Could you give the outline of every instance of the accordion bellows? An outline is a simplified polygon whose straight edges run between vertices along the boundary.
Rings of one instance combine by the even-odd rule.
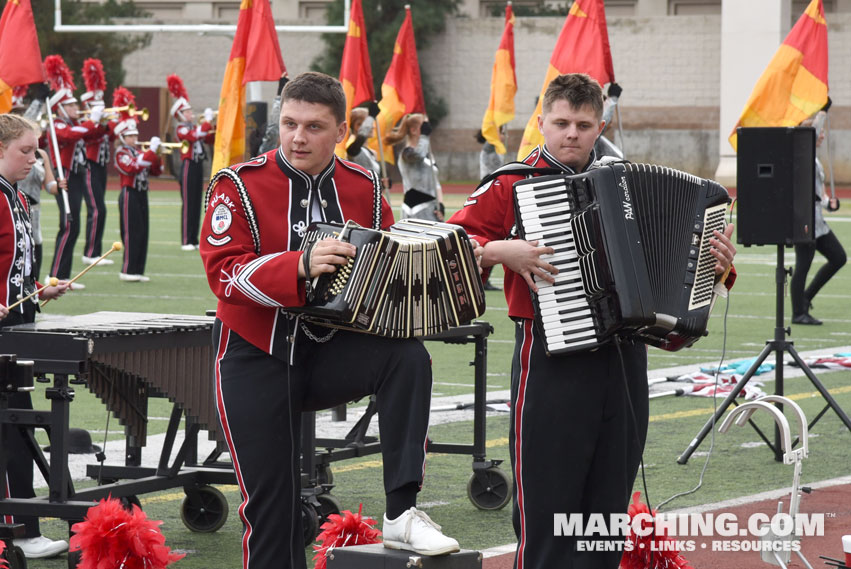
[[[520,237],[555,249],[555,254],[543,258],[560,269],[553,286],[535,277],[539,290],[533,298],[537,322],[545,334],[548,353],[554,354],[593,349],[618,335],[629,336],[666,349],[677,349],[690,345],[705,334],[712,303],[716,259],[711,255],[709,242],[714,230],[723,230],[729,196],[719,183],[659,165],[617,163],[572,176],[541,176],[514,183],[516,220]]]
[[[288,308],[289,312],[299,313],[329,326],[397,338],[420,337],[438,333],[450,327],[464,324],[481,315],[485,309],[484,293],[472,247],[466,234],[460,226],[417,219],[397,221],[388,231],[378,231],[361,227],[351,222],[345,225],[330,223],[313,223],[305,233],[301,249],[328,237],[342,239],[356,246],[357,254],[335,272],[316,277],[312,282],[313,296],[304,307]]]

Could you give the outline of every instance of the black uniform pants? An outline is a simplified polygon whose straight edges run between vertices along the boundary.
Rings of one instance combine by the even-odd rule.
[[[386,493],[412,483],[422,484],[432,379],[429,356],[421,342],[414,340],[395,340],[339,330],[327,343],[316,343],[300,335],[298,342],[301,356],[292,367],[252,345],[217,320],[213,335],[218,348],[215,372],[218,411],[244,501],[239,509],[245,528],[243,543],[243,569],[303,569],[306,565],[300,509],[300,442],[301,412],[328,408],[372,394],[376,395]],[[278,325],[292,325],[289,320]]]
[[[190,159],[182,160],[180,184],[181,188],[182,209],[181,226],[181,245],[199,245],[199,236],[202,199],[203,195],[203,161],[196,162]]]
[[[69,279],[71,271],[75,244],[80,230],[80,212],[83,196],[86,190],[86,181],[87,171],[82,167],[80,171],[71,173],[67,175],[68,189],[68,199],[70,207],[70,219],[66,214],[64,204],[63,193],[61,189],[56,196],[59,212],[59,230],[57,234],[53,259],[50,269],[50,275],[62,279]]]
[[[816,239],[814,244],[795,244],[795,252],[796,262],[790,286],[793,312],[793,316],[809,313],[809,303],[829,280],[848,260],[844,248],[832,231]],[[806,279],[816,251],[820,253],[825,257],[827,262],[822,266],[805,289]]]
[[[149,238],[149,208],[147,191],[139,191],[126,186],[121,189],[118,202],[120,214],[120,230],[122,242],[124,246],[124,254],[121,272],[128,274],[140,275],[144,274]]]
[[[646,438],[648,415],[647,359],[645,346],[626,342],[621,345],[627,374],[628,398],[618,351],[612,343],[596,350],[548,357],[538,327],[530,320],[521,320],[516,326],[515,352],[512,364],[510,450],[514,479],[514,501],[513,520],[518,542],[515,569],[617,569],[622,552],[588,552],[576,550],[577,537],[554,535],[554,514],[582,514],[586,524],[591,513],[603,514],[607,523],[611,514],[625,514]],[[603,541],[607,537],[591,536],[583,539]],[[632,403],[635,421],[630,410],[629,399]]]
[[[100,257],[102,253],[102,241],[107,211],[105,200],[106,181],[107,175],[105,166],[89,160],[86,178],[86,190],[84,195],[87,211],[85,242],[83,255],[89,257]]]

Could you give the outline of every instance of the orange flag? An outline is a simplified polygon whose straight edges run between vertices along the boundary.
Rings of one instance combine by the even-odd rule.
[[[41,55],[30,0],[8,0],[0,18],[0,114],[11,111],[12,87],[45,81]]]
[[[244,160],[245,144],[245,119],[244,115],[245,93],[245,83],[252,81],[277,81],[285,70],[272,15],[269,0],[242,0],[234,39],[221,90],[212,165],[212,172]]]
[[[737,127],[762,127],[795,126],[819,110],[826,104],[828,96],[828,48],[827,29],[822,0],[812,0],[785,39],[757,82],[729,139],[733,148],[737,149]]]
[[[406,15],[396,39],[393,57],[381,88],[382,99],[379,103],[380,112],[376,120],[383,141],[388,133],[404,115],[411,113],[421,113],[425,111],[424,99],[411,15],[410,7],[406,7]],[[386,162],[395,163],[391,147],[385,145],[382,151]],[[370,146],[377,150],[377,139],[371,139]]]
[[[515,115],[514,99],[517,89],[515,69],[514,44],[514,16],[510,1],[506,6],[505,13],[505,26],[499,47],[496,53],[493,67],[489,105],[484,115],[481,128],[484,138],[495,147],[498,154],[505,154],[506,148],[499,136],[499,127],[511,121]]]
[[[551,58],[535,111],[527,123],[518,153],[518,159],[522,160],[532,150],[543,142],[543,135],[538,131],[537,118],[541,113],[543,96],[549,84],[556,76],[567,73],[586,73],[603,85],[614,81],[614,74],[605,16],[603,0],[575,0],[567,16]]]
[[[340,78],[346,97],[346,122],[349,123],[351,110],[362,103],[375,100],[375,95],[365,27],[361,0],[352,0],[350,11],[350,19],[348,31],[343,51],[340,74]],[[342,158],[346,157],[345,140],[336,146],[336,154]]]

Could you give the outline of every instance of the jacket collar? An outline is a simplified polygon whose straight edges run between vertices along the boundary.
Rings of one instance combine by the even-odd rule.
[[[555,157],[547,148],[546,144],[540,145],[541,151],[541,155],[546,162],[551,166],[557,168],[571,174],[579,173],[571,167],[564,164]],[[578,171],[581,172],[586,171],[596,160],[596,150],[592,148],[588,162]]]

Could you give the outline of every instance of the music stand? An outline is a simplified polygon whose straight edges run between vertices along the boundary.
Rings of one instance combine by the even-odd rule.
[[[812,371],[795,350],[793,342],[786,339],[786,335],[791,333],[791,329],[784,326],[784,291],[787,277],[792,271],[784,266],[784,245],[777,245],[776,288],[776,317],[774,339],[766,341],[766,345],[754,362],[738,382],[734,388],[676,461],[684,465],[716,423],[720,424],[720,419],[771,352],[775,352],[775,395],[784,396],[783,352],[788,353],[827,402],[824,408],[819,412],[808,426],[809,430],[831,407],[851,432],[851,420]],[[749,422],[774,453],[776,462],[782,461],[783,450],[781,446],[779,428],[775,425],[775,444],[772,443],[750,419]],[[782,413],[782,405],[776,404]]]
[[[678,464],[684,464],[725,412],[771,352],[776,353],[775,376],[775,395],[784,396],[783,353],[789,354],[826,401],[827,405],[809,424],[810,429],[831,407],[851,432],[851,420],[799,355],[791,342],[785,339],[792,329],[784,327],[784,291],[787,277],[792,271],[784,267],[784,247],[800,243],[813,243],[814,211],[814,197],[815,129],[811,127],[775,127],[737,128],[739,146],[737,160],[738,216],[738,242],[746,246],[777,244],[776,285],[776,319],[774,339],[766,342],[766,346],[726,398],[677,460]],[[774,453],[776,461],[783,461],[779,427],[775,426],[774,445],[750,419],[749,422]],[[781,411],[782,405],[776,404]]]

